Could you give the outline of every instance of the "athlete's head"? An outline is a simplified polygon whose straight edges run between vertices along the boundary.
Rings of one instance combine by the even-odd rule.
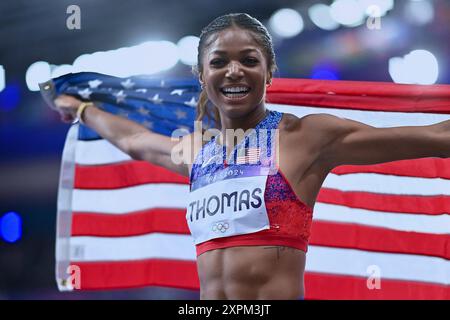
[[[197,109],[197,120],[201,120],[206,115],[214,119],[220,127],[220,113],[225,114],[230,118],[239,117],[248,113],[264,102],[266,86],[271,82],[272,76],[277,67],[271,37],[264,25],[256,19],[244,13],[237,13],[224,15],[217,18],[202,30],[198,50],[197,66],[193,68],[204,88],[201,93]],[[229,86],[249,89],[247,93],[238,94],[224,93],[224,88]],[[212,109],[208,109],[208,99],[212,104]]]

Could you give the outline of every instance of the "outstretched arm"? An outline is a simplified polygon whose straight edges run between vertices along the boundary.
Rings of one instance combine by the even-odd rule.
[[[331,169],[337,166],[350,164],[359,165],[375,164],[399,160],[433,157],[445,158],[450,157],[450,120],[426,126],[413,126],[382,128],[377,128],[355,121],[326,114],[313,114],[305,117],[303,122],[306,128],[311,128],[311,131],[318,133],[315,139],[319,149],[318,160]]]
[[[166,168],[186,176],[189,176],[189,168],[187,162],[181,162],[175,163],[172,159],[173,151],[183,138],[173,140],[169,137],[153,132],[142,126],[132,121],[101,110],[94,105],[86,108],[83,114],[83,118],[86,125],[94,130],[105,139],[109,141],[126,154],[130,155],[133,159],[147,161]],[[68,122],[73,121],[81,101],[71,96],[62,95],[55,99],[55,106],[60,113],[63,121]],[[178,148],[181,154],[184,148]]]

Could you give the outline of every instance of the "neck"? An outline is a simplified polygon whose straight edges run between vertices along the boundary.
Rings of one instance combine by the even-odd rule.
[[[246,115],[242,117],[236,118],[231,118],[224,116],[226,115],[221,114],[221,130],[222,134],[225,134],[225,130],[230,129],[241,129],[245,131],[254,127],[267,116],[268,111],[263,104],[257,107],[252,111]]]
[[[221,134],[219,138],[220,143],[223,144],[222,137],[226,136],[228,140],[230,133],[225,131],[230,129],[235,130],[242,129],[245,133],[249,129],[255,128],[257,124],[263,120],[267,115],[270,110],[266,109],[264,104],[257,106],[256,108],[246,115],[242,117],[236,118],[230,118],[225,116],[221,114]],[[235,142],[227,141],[227,145],[233,146]]]

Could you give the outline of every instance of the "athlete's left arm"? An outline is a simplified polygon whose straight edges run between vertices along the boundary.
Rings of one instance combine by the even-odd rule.
[[[450,158],[450,120],[426,126],[413,126],[382,128],[377,128],[355,121],[326,114],[318,114],[310,116],[318,116],[311,123],[315,123],[321,145],[318,158],[331,169],[337,166],[349,164],[361,165],[381,163],[399,160],[431,157]]]

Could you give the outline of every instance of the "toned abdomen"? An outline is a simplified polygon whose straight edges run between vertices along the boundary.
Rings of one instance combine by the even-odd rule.
[[[303,251],[289,247],[269,246],[246,246],[212,250],[198,256],[197,262],[201,288],[201,299],[296,299],[304,294],[304,286],[303,279],[306,257]]]

